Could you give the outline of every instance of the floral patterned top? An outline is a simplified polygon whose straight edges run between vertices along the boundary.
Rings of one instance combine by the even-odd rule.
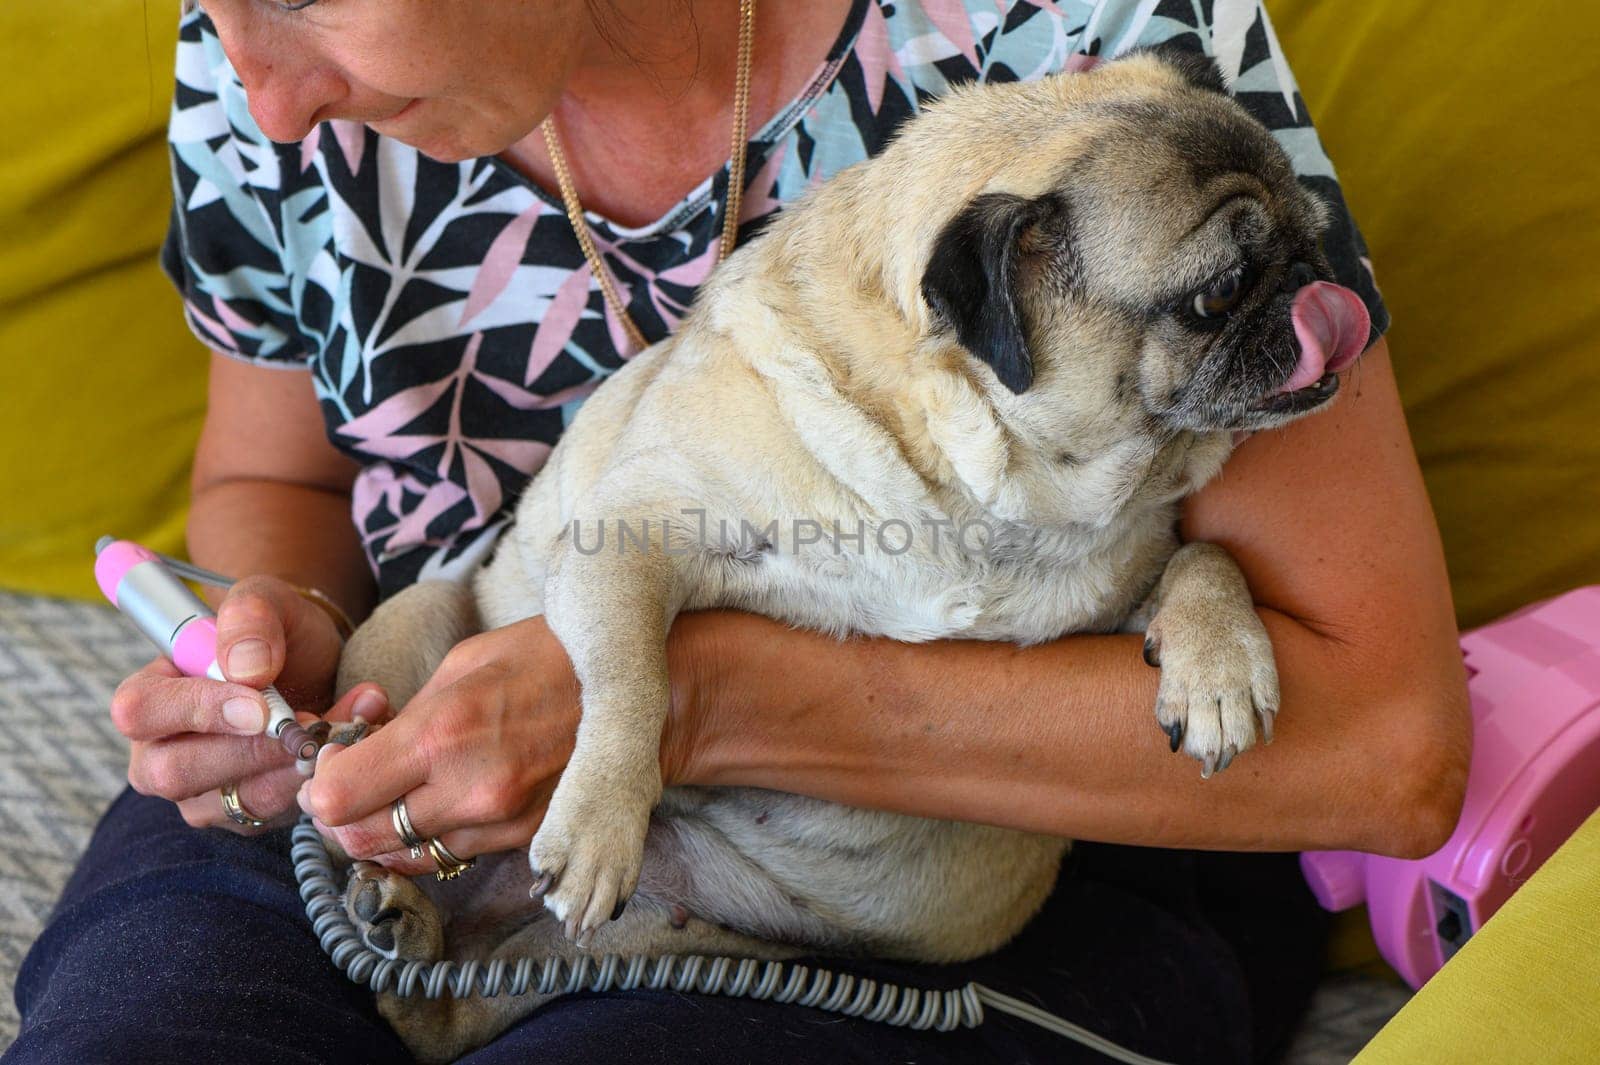
[[[353,122],[325,122],[300,144],[273,144],[256,127],[210,21],[197,9],[181,25],[170,133],[175,208],[162,263],[181,291],[192,329],[211,349],[246,362],[312,374],[329,438],[362,465],[352,494],[354,520],[384,596],[426,576],[457,576],[481,558],[586,395],[633,354],[585,259],[559,202],[495,157],[445,165]],[[1336,221],[1324,244],[1341,282],[1363,294],[1379,333],[1388,325],[1361,243],[1260,0],[856,0],[830,51],[805,89],[751,137],[739,239],[748,240],[784,201],[877,151],[926,102],[962,81],[1032,79],[1074,67],[1074,56],[1112,54],[1171,40],[1217,57],[1237,98],[1276,133],[1303,180],[1333,206]],[[670,333],[714,264],[728,177],[726,166],[653,224],[631,229],[589,213],[593,238],[635,320],[651,341]]]

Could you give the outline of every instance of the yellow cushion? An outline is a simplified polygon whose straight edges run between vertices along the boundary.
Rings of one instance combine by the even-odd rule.
[[[1598,812],[1495,914],[1355,1059],[1354,1065],[1373,1065],[1470,1062],[1476,1065],[1589,1065],[1600,1060],[1600,877],[1600,816]]]
[[[1444,541],[1459,619],[1468,628],[1550,594],[1600,581],[1600,227],[1600,21],[1580,5],[1517,4],[1498,0],[1391,0],[1357,3],[1267,0],[1281,40],[1371,251],[1379,284],[1392,314],[1391,346],[1398,383]]]
[[[0,407],[0,587],[51,594],[92,596],[92,543],[103,532],[129,537],[170,552],[181,549],[188,471],[203,410],[207,355],[184,324],[179,303],[156,262],[171,204],[163,133],[171,98],[177,14],[173,5],[139,0],[97,0],[93,3],[10,3],[0,6],[0,114],[7,116],[0,170]]]

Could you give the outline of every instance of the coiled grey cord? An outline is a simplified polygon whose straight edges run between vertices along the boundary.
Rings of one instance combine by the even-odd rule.
[[[1131,1065],[1169,1065],[1129,1050],[1035,1006],[973,982],[953,991],[909,987],[786,962],[699,955],[681,956],[526,957],[479,962],[402,962],[382,957],[365,944],[344,910],[343,894],[325,845],[306,814],[291,832],[291,857],[302,901],[323,950],[352,981],[404,997],[420,994],[429,999],[536,992],[546,996],[582,991],[652,989],[749,998],[804,1006],[910,1029],[945,1031],[982,1024],[986,1006],[1048,1029]]]

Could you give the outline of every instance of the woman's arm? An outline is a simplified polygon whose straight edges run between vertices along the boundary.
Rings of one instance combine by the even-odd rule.
[[[1189,502],[1183,537],[1226,546],[1244,570],[1273,643],[1283,691],[1274,744],[1253,749],[1208,781],[1189,757],[1171,754],[1153,713],[1158,674],[1141,661],[1139,636],[1073,636],[1031,648],[969,640],[912,645],[875,637],[839,641],[751,615],[723,611],[683,616],[672,632],[677,704],[663,754],[667,783],[769,787],[858,805],[1120,843],[1196,848],[1273,850],[1355,848],[1404,857],[1429,854],[1447,839],[1459,814],[1470,748],[1470,722],[1453,610],[1437,531],[1406,429],[1384,341],[1379,343],[1344,380],[1343,395],[1329,411],[1244,442],[1219,478]]]
[[[263,820],[278,820],[295,811],[294,797],[303,779],[282,747],[260,736],[268,715],[258,689],[271,681],[299,710],[326,710],[340,653],[340,639],[330,618],[277,577],[321,588],[359,618],[368,609],[374,590],[349,519],[348,492],[356,465],[327,443],[309,375],[292,369],[276,370],[213,356],[207,418],[195,461],[189,536],[191,555],[203,565],[246,577],[218,600],[218,651],[229,683],[180,676],[172,665],[160,658],[121,683],[111,705],[112,722],[131,740],[129,779],[137,791],[173,800],[190,825],[239,828],[225,817],[218,789],[233,784],[244,807]],[[383,703],[358,690],[329,717],[382,716]]]
[[[350,491],[358,464],[330,445],[308,372],[261,367],[213,354],[206,419],[192,474],[192,500],[187,539],[191,555],[199,564],[230,574],[268,574],[324,591],[356,621],[367,615],[375,601],[376,590],[350,516]]]

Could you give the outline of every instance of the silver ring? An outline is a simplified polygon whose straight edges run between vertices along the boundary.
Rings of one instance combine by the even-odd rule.
[[[266,821],[256,817],[245,808],[238,797],[237,783],[230,783],[220,789],[221,801],[225,814],[235,823],[246,828],[261,828],[267,825]]]
[[[409,848],[410,857],[415,860],[422,859],[424,841],[416,831],[410,819],[405,803],[405,799],[402,797],[393,803],[391,810],[391,820],[394,828],[402,843]]]

